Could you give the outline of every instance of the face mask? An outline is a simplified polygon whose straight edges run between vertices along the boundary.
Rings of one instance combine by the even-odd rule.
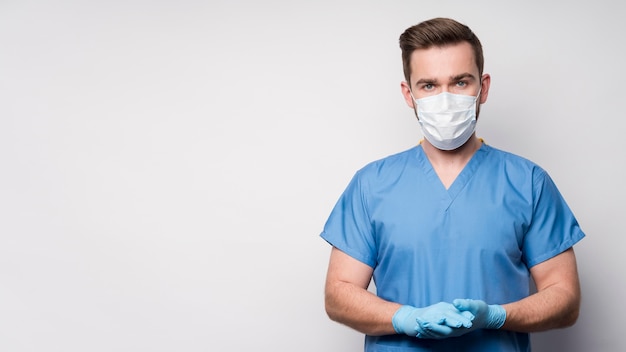
[[[425,137],[432,145],[441,150],[450,150],[457,149],[469,140],[475,129],[476,121],[476,107],[478,96],[480,96],[480,89],[478,95],[474,96],[461,95],[444,92],[437,95],[418,99],[413,98],[417,106],[416,113],[424,135]]]

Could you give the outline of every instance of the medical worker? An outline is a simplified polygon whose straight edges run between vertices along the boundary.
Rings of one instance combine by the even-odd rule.
[[[425,138],[417,146],[368,164],[357,172],[337,202],[320,236],[332,245],[325,289],[325,307],[330,318],[365,334],[365,351],[530,351],[529,333],[571,326],[579,318],[580,288],[573,246],[585,236],[573,214],[546,171],[529,160],[498,149],[476,136],[475,129],[481,105],[487,101],[491,78],[483,70],[483,54],[480,41],[467,26],[451,19],[435,18],[408,28],[400,37],[405,81],[401,83],[401,90],[408,106],[414,111]],[[367,289],[373,277],[376,294]]]

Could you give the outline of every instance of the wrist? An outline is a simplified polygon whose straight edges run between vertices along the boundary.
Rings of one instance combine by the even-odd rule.
[[[506,310],[500,305],[488,305],[488,323],[486,328],[491,329],[500,329],[504,324],[506,320]]]
[[[406,328],[407,322],[410,318],[411,314],[415,308],[411,306],[407,305],[403,305],[395,312],[392,318],[392,324],[395,331],[399,334],[406,334]],[[414,323],[417,325],[417,322]]]

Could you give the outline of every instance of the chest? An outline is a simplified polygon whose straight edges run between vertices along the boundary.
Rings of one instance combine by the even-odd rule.
[[[524,235],[532,219],[532,197],[526,192],[515,189],[505,182],[494,182],[492,178],[478,175],[462,184],[446,189],[432,179],[418,177],[406,182],[400,182],[382,192],[373,193],[370,205],[372,226],[379,245],[384,246],[411,248],[430,248],[434,246],[469,245],[480,245],[483,249],[492,246],[504,246],[517,251],[522,245]]]

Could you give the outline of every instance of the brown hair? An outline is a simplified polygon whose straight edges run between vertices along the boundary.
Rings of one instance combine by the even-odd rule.
[[[400,35],[399,42],[402,53],[403,70],[406,81],[410,84],[410,78],[411,72],[410,61],[412,53],[418,49],[427,49],[435,46],[439,47],[464,42],[468,42],[473,48],[475,59],[479,72],[479,76],[482,76],[484,61],[482,46],[477,36],[473,33],[469,27],[454,20],[447,18],[433,18],[408,28]]]

